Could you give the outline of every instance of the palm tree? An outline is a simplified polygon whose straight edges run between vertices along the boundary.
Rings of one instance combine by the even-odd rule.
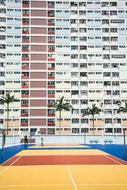
[[[9,92],[8,94],[7,92],[6,96],[2,96],[2,98],[0,100],[1,101],[7,105],[7,135],[8,135],[9,121],[9,109],[10,103],[12,103],[20,100],[14,98],[14,94],[12,97]]]
[[[101,108],[100,110],[96,105],[97,104],[92,104],[92,108],[88,107],[89,108],[85,109],[85,115],[84,113],[83,117],[87,115],[92,115],[93,131],[93,136],[94,134],[94,122],[95,114],[99,114],[101,112]]]
[[[53,104],[50,106],[53,107],[57,110],[56,111],[60,112],[59,113],[59,120],[60,132],[61,130],[61,115],[63,110],[68,111],[70,111],[72,109],[73,111],[73,107],[68,103],[64,103],[64,96],[63,96]]]
[[[126,133],[125,135],[126,131],[126,128],[123,128],[123,132],[124,144],[124,160],[126,160]],[[125,102],[125,107],[121,107],[123,106],[119,107],[119,108],[117,112],[120,113],[121,113],[121,112],[126,114],[127,112],[127,102]]]

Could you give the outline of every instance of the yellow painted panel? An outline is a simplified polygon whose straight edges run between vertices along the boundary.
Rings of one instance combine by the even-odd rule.
[[[6,187],[8,186],[2,188],[2,186],[0,190],[6,190],[4,189],[9,190],[74,190],[74,189],[73,185],[63,185],[65,184],[61,185],[57,184],[59,185],[42,185],[32,186],[34,185],[30,186],[23,186],[25,185],[21,186],[17,186],[9,187],[11,186]]]
[[[69,174],[68,176],[68,171],[66,166],[25,166],[13,166],[9,167],[7,171],[6,171],[0,175],[0,187],[4,186],[21,185],[29,185],[33,186],[31,185],[50,184],[48,185],[55,184],[61,184],[72,185],[72,183]],[[0,189],[1,190],[1,187]]]
[[[0,173],[7,167],[5,166],[0,166]]]
[[[23,152],[23,156],[42,155],[106,155],[108,154],[99,150],[96,150],[88,149],[86,150],[24,150]],[[17,154],[18,156],[22,155],[22,152]]]
[[[80,165],[76,166],[70,166],[70,169],[72,173],[74,179],[77,185],[78,184],[97,184],[126,184],[127,186],[127,167],[122,165],[102,165],[104,166],[96,165],[90,165],[92,166],[84,165]]]
[[[97,185],[93,184],[95,185],[78,185],[77,188],[79,190],[127,190],[127,185],[113,185],[115,184],[111,185],[106,184],[108,185]]]

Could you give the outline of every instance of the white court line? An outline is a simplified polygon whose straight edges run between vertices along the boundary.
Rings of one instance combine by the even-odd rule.
[[[104,155],[105,157],[111,160],[112,160],[118,164],[119,164],[127,168],[127,165],[124,164],[110,157],[107,156],[109,155]],[[118,159],[120,158],[115,157]],[[110,156],[114,157],[111,155],[110,155]]]
[[[33,187],[46,186],[73,186],[73,184],[29,184],[31,185],[25,184],[27,185],[12,185],[0,186],[0,188],[9,188],[14,187],[12,188],[17,187]]]
[[[114,159],[112,159],[114,158],[118,159],[122,161],[123,162],[127,163],[127,162],[115,156],[101,150],[99,151],[106,153],[104,156],[107,158],[108,158],[111,160],[112,160],[117,163],[124,166],[125,167],[127,167],[127,165],[124,164]],[[112,156],[111,157],[107,157],[110,156]],[[97,150],[99,150],[98,148]],[[114,157],[112,158],[111,158],[112,157]]]
[[[126,163],[127,165],[127,161],[123,160],[122,159],[110,154],[107,154],[117,159],[121,160],[121,161]]]
[[[99,149],[96,150],[100,150],[102,152],[106,153],[105,156],[108,155],[106,156],[110,155],[111,156],[124,162],[127,163],[127,161],[123,160],[122,159],[115,156],[106,152]]]
[[[105,183],[107,184],[103,183],[105,184],[102,183],[98,184],[92,183],[88,184],[90,183],[86,184],[88,183],[84,184],[76,184],[80,186],[81,185],[82,186],[86,186],[84,185],[88,186],[86,185],[93,186],[102,186],[100,185],[107,186],[123,186],[123,185],[127,186],[127,184],[109,184]]]
[[[46,186],[73,186],[73,184],[27,184],[25,185],[7,185],[3,186],[5,185],[1,186],[0,187],[0,188],[4,188],[19,187],[31,187]],[[118,184],[114,184],[110,183],[112,184],[102,183],[99,184],[95,183],[85,183],[79,184],[78,182],[77,186],[78,185],[81,186],[79,185],[84,186],[103,186],[101,185],[106,186],[127,186],[127,184],[122,184],[124,183]]]
[[[71,170],[69,166],[67,166],[67,169],[72,182],[75,190],[79,190],[78,189],[75,182],[71,172]]]
[[[9,166],[5,166],[7,168],[4,169],[0,172],[0,175],[1,175],[7,171],[17,161],[23,156],[23,152],[20,157],[19,157],[13,162]],[[5,161],[4,163],[6,163]],[[7,161],[9,161],[7,160]],[[16,156],[16,155],[15,155]],[[14,157],[14,156],[13,156]],[[10,159],[9,159],[10,160]],[[4,166],[3,167],[4,167]]]

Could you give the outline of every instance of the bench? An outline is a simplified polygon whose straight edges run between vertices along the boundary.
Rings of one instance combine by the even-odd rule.
[[[114,141],[110,139],[105,139],[104,141],[105,145],[106,143],[110,143],[110,144]]]
[[[96,143],[97,145],[98,141],[97,139],[93,140],[95,139],[92,140],[92,139],[88,142],[92,143]]]
[[[28,139],[28,143],[35,143],[35,139]],[[23,139],[21,139],[20,143],[25,143],[24,137]]]

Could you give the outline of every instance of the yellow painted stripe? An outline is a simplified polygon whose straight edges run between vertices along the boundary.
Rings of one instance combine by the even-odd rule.
[[[77,186],[78,190],[126,190],[127,189],[127,185],[121,184],[115,184],[117,185],[111,184],[106,184],[108,185],[104,184],[100,185],[92,184],[94,185],[90,184],[86,184],[88,185],[79,185]]]
[[[49,184],[47,185],[54,184],[65,184],[72,185],[71,179],[70,178],[68,174],[67,168],[64,166],[32,166],[24,167],[26,166],[15,166],[17,167],[12,166],[6,171],[8,172],[2,173],[4,174],[0,176],[0,186],[17,185],[30,185],[45,184]],[[1,190],[1,187],[0,189]]]
[[[99,166],[95,165],[79,165],[75,166],[70,166],[73,176],[75,179],[76,184],[126,184],[127,186],[127,168],[121,165],[103,165]]]
[[[86,150],[24,150],[23,155],[24,156],[40,155],[106,155],[108,154],[99,150],[96,150],[88,149]],[[20,156],[20,153],[16,154],[19,156]]]
[[[74,187],[68,173],[67,166],[26,166],[28,167],[22,166],[11,166],[7,171],[0,176],[0,190],[6,189],[7,190],[41,190],[39,189],[48,190],[74,190]],[[127,168],[122,166],[123,165],[109,165],[104,166],[90,165],[72,165],[68,167],[70,167],[71,173],[74,179],[78,190],[112,190],[126,190],[127,188]],[[1,170],[2,165],[0,169]]]

